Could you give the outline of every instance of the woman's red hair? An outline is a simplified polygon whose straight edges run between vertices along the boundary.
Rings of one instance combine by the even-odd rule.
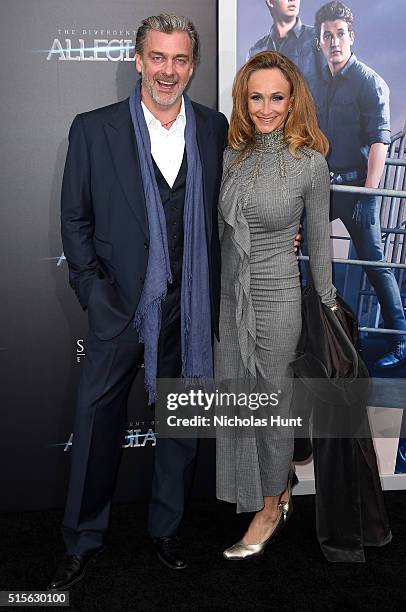
[[[232,91],[233,101],[233,106],[228,137],[228,143],[231,148],[242,152],[254,146],[255,140],[255,126],[248,113],[248,80],[255,71],[265,69],[279,69],[290,84],[293,98],[292,111],[287,117],[284,128],[285,138],[292,156],[297,157],[297,148],[307,146],[326,156],[329,148],[328,140],[318,126],[315,105],[307,85],[301,73],[294,63],[276,51],[264,51],[255,55],[241,67],[235,78]]]

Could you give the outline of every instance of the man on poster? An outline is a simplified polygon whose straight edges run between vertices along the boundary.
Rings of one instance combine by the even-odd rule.
[[[218,334],[220,259],[217,217],[218,194],[228,125],[224,115],[193,102],[183,93],[199,60],[199,36],[190,20],[170,14],[145,18],[137,32],[135,65],[141,76],[130,99],[77,116],[72,124],[62,189],[62,238],[71,284],[83,308],[88,310],[89,322],[86,357],[80,379],[72,451],[71,472],[63,525],[66,554],[48,588],[55,591],[69,588],[83,577],[87,565],[102,549],[109,520],[112,499],[124,436],[127,398],[134,379],[144,360],[145,384],[150,403],[154,401],[157,378],[212,377],[212,334]],[[159,439],[156,448],[148,527],[160,561],[172,569],[184,569],[188,563],[177,534],[191,482],[197,446],[197,439]]]
[[[331,144],[328,159],[332,184],[350,185],[371,188],[378,188],[384,168],[390,137],[389,90],[384,80],[373,70],[359,61],[351,50],[355,37],[353,29],[353,16],[351,10],[341,2],[335,0],[322,6],[316,13],[315,22],[317,41],[328,64],[325,68],[315,96],[320,126]],[[385,261],[382,247],[381,231],[376,196],[372,195],[333,192],[331,214],[332,219],[340,218],[347,228],[360,260]],[[381,369],[389,369],[400,365],[406,361],[406,322],[398,285],[390,268],[369,266],[364,269],[380,303],[385,328],[404,331],[405,335],[401,334],[393,335],[388,352],[376,362],[375,367]]]
[[[259,52],[269,50],[277,51],[286,56],[298,66],[305,78],[313,95],[322,71],[324,60],[316,45],[314,27],[302,24],[299,14],[301,0],[265,0],[272,18],[272,25],[269,33],[259,40],[249,49],[248,58]]]

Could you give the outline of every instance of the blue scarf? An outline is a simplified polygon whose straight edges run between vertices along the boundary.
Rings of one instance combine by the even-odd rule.
[[[189,380],[213,378],[208,250],[205,224],[202,169],[197,143],[195,114],[189,98],[184,94],[186,116],[185,145],[188,164],[184,208],[184,245],[181,292],[181,344],[182,366],[181,376]],[[150,241],[147,270],[143,290],[134,318],[134,324],[139,334],[139,339],[144,345],[145,384],[149,403],[155,402],[158,349],[158,341],[161,325],[161,305],[166,296],[168,283],[172,282],[166,230],[166,219],[155,176],[152,162],[150,137],[141,105],[141,80],[139,80],[130,98],[129,103],[139,158],[146,205]]]

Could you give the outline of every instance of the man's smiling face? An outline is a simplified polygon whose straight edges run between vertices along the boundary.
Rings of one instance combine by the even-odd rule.
[[[147,34],[144,45],[142,55],[136,54],[136,70],[142,74],[142,94],[145,102],[150,101],[152,106],[157,105],[161,107],[171,107],[177,103],[188,83],[193,72],[192,51],[191,41],[187,33],[179,31],[168,34],[151,29]]]

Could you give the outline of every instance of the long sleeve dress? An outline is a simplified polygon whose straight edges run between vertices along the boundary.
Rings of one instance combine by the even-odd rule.
[[[335,304],[335,289],[332,283],[329,220],[329,173],[325,159],[321,154],[307,147],[298,150],[299,160],[291,155],[284,139],[283,127],[268,134],[257,133],[255,147],[243,155],[229,148],[225,152],[219,211],[222,260],[222,282],[220,316],[220,342],[214,346],[215,377],[217,381],[255,381],[257,389],[278,389],[279,404],[271,414],[289,418],[293,386],[293,374],[289,365],[293,360],[301,330],[301,290],[298,263],[293,248],[293,243],[304,207],[307,215],[307,235],[310,263],[314,284],[323,302],[330,307]],[[293,455],[293,434],[291,428],[272,426],[271,430],[258,427],[251,435],[218,435],[217,440],[217,498],[237,504],[237,512],[259,511],[263,506],[263,497],[279,495],[285,488]]]

